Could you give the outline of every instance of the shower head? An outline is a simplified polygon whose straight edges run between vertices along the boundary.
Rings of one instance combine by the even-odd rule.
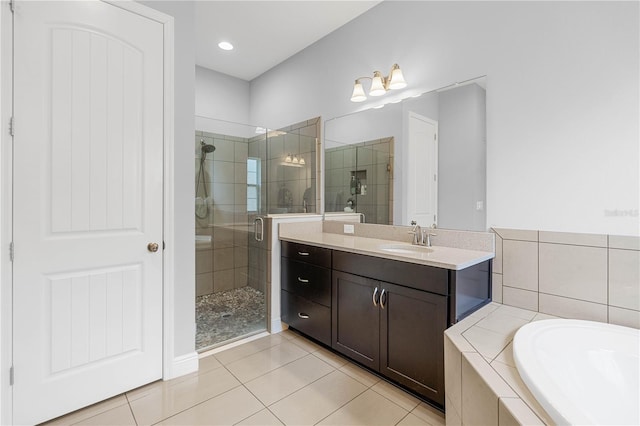
[[[204,140],[201,140],[201,147],[202,153],[207,154],[205,153],[210,153],[214,152],[216,148],[214,145],[208,144],[205,143]]]
[[[216,148],[215,147],[215,146],[208,144],[204,144],[206,145],[203,145],[201,149],[202,149],[203,152],[208,153],[214,152]]]

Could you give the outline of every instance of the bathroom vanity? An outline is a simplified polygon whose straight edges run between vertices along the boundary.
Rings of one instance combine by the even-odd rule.
[[[443,334],[445,329],[491,301],[491,259],[494,253],[443,247],[426,248],[392,241],[327,233],[308,233],[304,236],[281,235],[281,319],[291,327],[345,355],[355,361],[431,401],[440,408],[444,408],[444,373]]]

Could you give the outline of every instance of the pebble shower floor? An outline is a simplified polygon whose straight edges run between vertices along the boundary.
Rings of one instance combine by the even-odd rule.
[[[199,351],[216,346],[228,340],[266,330],[265,294],[249,286],[245,287],[196,297],[196,320],[197,324],[196,339],[196,347]]]

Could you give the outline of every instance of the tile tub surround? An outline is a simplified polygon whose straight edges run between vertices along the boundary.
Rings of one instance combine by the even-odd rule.
[[[496,240],[496,255],[493,266],[493,300],[503,304],[566,318],[584,319],[640,328],[640,237],[556,232],[494,228]]]
[[[551,419],[530,392],[518,374],[513,357],[512,344],[513,336],[520,327],[530,322],[555,317],[533,311],[500,304],[493,302],[474,313],[445,331],[445,378],[446,400],[446,425],[512,425],[516,424],[539,425],[553,425]]]
[[[327,232],[327,228],[338,227],[341,231],[345,222],[325,221],[321,224],[313,223],[281,224],[279,228],[279,239],[294,242],[354,253],[432,266],[453,270],[460,270],[465,268],[493,258],[495,254],[491,251],[484,251],[446,246],[434,245],[434,252],[428,252],[405,254],[392,253],[380,249],[381,245],[389,244],[389,241],[398,241],[408,245],[410,240],[406,233],[411,227],[399,227],[384,225],[378,225],[356,224],[356,234],[346,234],[334,232]],[[451,238],[452,241],[465,241],[465,232],[459,231],[450,231],[462,234]],[[485,246],[492,246],[493,236],[487,233]],[[322,226],[323,232],[318,227]]]

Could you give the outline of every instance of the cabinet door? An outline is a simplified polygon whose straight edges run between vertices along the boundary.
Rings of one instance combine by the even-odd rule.
[[[380,372],[384,375],[444,406],[444,375],[443,334],[446,327],[446,315],[447,297],[386,283],[379,283],[384,291],[380,304]]]
[[[332,347],[336,350],[372,369],[379,370],[379,309],[376,305],[381,290],[378,281],[333,270],[332,307]],[[374,305],[374,292],[376,292],[376,300]]]

